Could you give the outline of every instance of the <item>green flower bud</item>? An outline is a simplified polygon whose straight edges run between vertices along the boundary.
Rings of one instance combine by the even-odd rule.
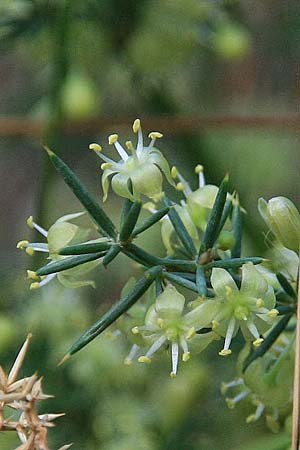
[[[275,236],[278,241],[287,248],[296,252],[299,253],[300,233],[300,215],[297,209],[291,200],[281,196],[279,197],[274,197],[267,202],[262,198],[259,199],[258,206],[259,211],[264,220]]]
[[[226,250],[231,249],[235,244],[235,239],[233,233],[229,231],[223,230],[221,232],[217,241],[217,243],[220,249],[225,251]]]

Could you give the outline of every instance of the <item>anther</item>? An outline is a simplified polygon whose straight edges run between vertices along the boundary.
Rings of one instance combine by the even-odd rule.
[[[273,318],[277,317],[277,316],[279,313],[280,312],[276,309],[271,309],[267,314],[269,317]]]
[[[199,164],[195,166],[195,173],[197,174],[201,174],[199,173],[203,172],[204,169],[202,165]]]
[[[108,137],[108,141],[109,145],[113,145],[116,141],[117,143],[118,138],[118,134],[113,134]]]
[[[163,137],[163,134],[159,132],[153,132],[155,131],[151,132],[150,132],[148,136],[151,139],[158,139]]]
[[[34,227],[33,216],[32,216],[28,217],[28,218],[26,222],[29,227],[33,229]]]
[[[97,152],[97,153],[102,151],[102,147],[98,144],[96,143],[92,143],[89,145],[89,149],[94,151]]]
[[[19,249],[23,249],[27,248],[27,247],[29,243],[30,242],[26,240],[22,240],[18,242],[16,248]]]
[[[182,360],[183,362],[187,362],[190,358],[190,352],[184,352],[182,356]]]
[[[151,363],[151,359],[149,357],[145,356],[141,356],[138,358],[138,362],[142,363],[146,363],[147,364]]]
[[[33,256],[34,254],[34,249],[30,247],[27,247],[25,251],[26,251],[26,252],[29,256]]]
[[[139,132],[141,126],[140,121],[140,119],[135,119],[134,123],[133,124],[133,131],[134,133],[138,133],[138,130]]]

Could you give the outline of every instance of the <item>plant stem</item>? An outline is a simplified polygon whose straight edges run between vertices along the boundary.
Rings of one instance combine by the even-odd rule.
[[[295,357],[294,376],[293,404],[292,429],[292,450],[298,450],[299,446],[299,406],[300,384],[300,264],[299,262],[298,271],[298,276],[297,285],[298,289],[297,294],[297,307],[296,318],[297,322],[296,327]]]

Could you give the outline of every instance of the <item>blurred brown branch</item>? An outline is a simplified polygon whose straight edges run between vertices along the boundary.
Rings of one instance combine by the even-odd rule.
[[[197,131],[205,129],[253,128],[289,130],[295,132],[300,131],[300,114],[294,113],[284,115],[270,116],[193,116],[186,115],[142,117],[144,128],[158,130],[170,134]],[[64,133],[68,135],[78,134],[83,135],[94,134],[113,129],[117,127],[127,127],[132,124],[134,117],[100,117],[91,119],[76,121],[65,121],[63,128]],[[45,127],[45,122],[24,118],[5,118],[0,118],[0,136],[24,136],[42,138]]]

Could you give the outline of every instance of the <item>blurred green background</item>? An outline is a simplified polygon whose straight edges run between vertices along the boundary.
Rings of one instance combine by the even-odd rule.
[[[215,347],[183,367],[175,381],[168,378],[169,362],[166,357],[146,367],[136,364],[126,368],[122,362],[128,351],[126,343],[106,336],[100,337],[63,367],[57,368],[56,364],[74,340],[107,306],[117,299],[126,277],[137,270],[123,259],[111,265],[107,273],[103,268],[96,271],[97,289],[66,290],[54,282],[42,290],[32,293],[25,278],[25,268],[36,268],[36,261],[16,250],[16,241],[26,238],[37,239],[24,223],[30,214],[47,229],[62,214],[80,211],[80,206],[48,163],[41,149],[41,142],[46,143],[61,155],[82,178],[92,191],[101,199],[99,162],[87,150],[89,142],[105,143],[110,132],[118,132],[124,141],[131,136],[130,125],[139,116],[146,132],[157,129],[165,134],[159,146],[171,163],[179,166],[185,176],[197,183],[193,170],[196,163],[204,164],[207,182],[218,183],[227,170],[230,174],[233,187],[240,192],[243,206],[247,209],[245,250],[251,254],[264,251],[264,238],[256,207],[258,196],[269,197],[280,194],[291,197],[299,206],[299,130],[300,83],[299,66],[300,46],[299,1],[175,0],[85,0],[2,0],[0,6],[0,147],[1,213],[0,234],[1,258],[0,337],[1,365],[8,368],[28,331],[35,334],[23,372],[38,370],[44,377],[45,391],[56,396],[46,404],[47,411],[68,413],[51,433],[52,448],[73,441],[74,449],[97,450],[280,450],[286,448],[286,435],[272,436],[262,421],[252,426],[244,424],[250,407],[246,404],[233,411],[228,410],[219,392],[220,381],[234,377],[234,358],[229,362],[217,357]],[[105,208],[117,220],[120,203],[112,193]],[[0,432],[0,448],[11,450],[18,440]],[[158,227],[143,245],[153,249],[161,245]]]

